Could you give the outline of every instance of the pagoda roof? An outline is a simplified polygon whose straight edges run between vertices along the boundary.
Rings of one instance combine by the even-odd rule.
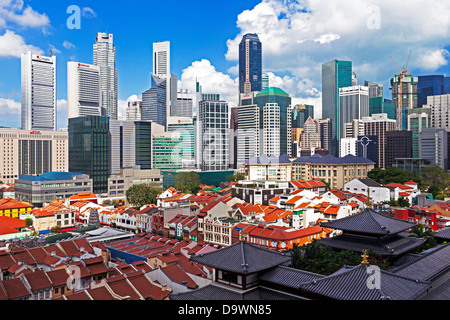
[[[257,246],[244,241],[240,241],[232,245],[212,252],[190,257],[191,260],[200,264],[226,271],[242,274],[249,274],[269,269],[290,261],[292,260],[290,255],[269,250]]]
[[[446,228],[444,228],[438,231],[435,235],[436,238],[438,238],[446,240],[450,240],[450,227]]]
[[[300,289],[314,294],[337,300],[413,300],[417,298],[432,287],[430,283],[401,276],[393,273],[378,269],[380,278],[373,283],[374,278],[374,271],[373,266],[363,264],[353,267],[346,266],[337,272],[329,276],[320,279],[316,279],[300,285]],[[374,283],[373,286],[367,285]]]
[[[335,237],[318,239],[317,241],[327,246],[344,250],[350,250],[360,252],[371,249],[378,254],[384,256],[396,256],[407,252],[421,245],[425,242],[426,239],[410,237],[406,237],[396,234],[380,238],[372,237],[366,237],[350,234],[345,234]]]
[[[345,231],[352,233],[367,234],[382,236],[386,235],[395,234],[415,227],[418,224],[378,213],[369,209],[367,209],[356,214],[336,220],[320,223],[323,227]]]

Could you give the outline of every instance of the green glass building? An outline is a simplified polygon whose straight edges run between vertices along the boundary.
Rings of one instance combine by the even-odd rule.
[[[424,128],[428,128],[430,124],[430,119],[431,109],[427,108],[414,108],[406,110],[407,114],[407,130],[412,132],[412,158],[420,158],[420,134]]]
[[[109,117],[101,116],[86,116],[82,117],[69,119],[69,124],[68,128],[69,136],[69,171],[74,172],[88,174],[93,181],[93,193],[108,193],[108,180],[110,173],[110,144]]]
[[[152,141],[153,146],[152,163],[152,169],[174,170],[178,170],[182,169],[182,155],[183,151],[182,148],[183,138],[179,135],[173,133],[164,133],[158,134],[153,136]]]
[[[339,145],[341,128],[340,127],[340,106],[339,89],[352,86],[352,61],[345,61],[333,60],[322,65],[322,118],[325,119],[329,118],[332,122],[332,146],[331,151],[333,155],[338,156],[339,152]]]
[[[296,105],[292,110],[292,128],[303,128],[304,124],[310,116],[313,120],[314,118],[314,106],[310,105]]]

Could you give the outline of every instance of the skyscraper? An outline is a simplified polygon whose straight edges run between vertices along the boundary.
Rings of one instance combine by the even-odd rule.
[[[167,105],[166,101],[167,97],[166,91],[167,83],[167,79],[159,78],[158,76],[152,75],[151,80],[151,88],[143,93],[142,94],[142,104],[141,117],[143,121],[153,121],[165,127],[167,123]]]
[[[322,65],[322,118],[329,118],[332,122],[332,148],[331,153],[337,157],[339,153],[339,143],[341,130],[339,89],[345,87],[352,87],[352,61],[345,61],[333,60]]]
[[[173,74],[171,74],[170,63],[171,60],[170,41],[154,42],[153,45],[153,75],[158,77],[158,78],[166,80],[166,116],[177,116],[176,106],[177,108],[177,77]]]
[[[450,132],[450,94],[444,94],[446,95],[429,96],[427,99],[427,103],[426,108],[430,108],[430,127],[443,128]]]
[[[401,78],[401,75],[396,75],[391,81],[392,99],[396,112],[397,130],[407,130],[407,109],[418,108],[417,93],[417,89],[418,77],[414,77],[411,75],[407,75]]]
[[[220,171],[229,169],[230,158],[229,127],[229,110],[228,103],[224,101],[203,100],[199,104],[199,145],[200,152],[199,159],[200,163],[199,166],[202,171]]]
[[[340,103],[339,101],[340,109],[339,113],[340,115],[340,131],[339,136],[341,140],[345,135],[345,124],[350,122],[356,119],[361,119],[369,116],[369,88],[364,86],[356,86],[352,87],[348,87],[340,88],[339,91]]]
[[[93,181],[93,193],[108,193],[108,180],[110,173],[110,139],[109,124],[110,118],[103,116],[87,116],[69,119],[69,171],[74,172],[88,174]]]
[[[439,128],[424,128],[420,134],[420,144],[421,158],[423,158],[432,161],[436,165],[445,170],[447,170],[448,166],[448,133],[445,129]]]
[[[32,54],[31,51],[21,55],[21,87],[22,93],[21,122],[23,130],[56,130],[57,126],[56,119],[56,57],[52,55],[49,57]]]
[[[428,128],[430,123],[430,109],[426,108],[415,108],[407,110],[407,130],[412,132],[412,153],[411,158],[420,158],[420,134],[423,128]],[[407,156],[403,158],[408,158]]]
[[[297,105],[293,107],[292,112],[292,128],[303,128],[305,123],[310,116],[313,120],[314,118],[314,106],[310,105]]]
[[[247,94],[251,92],[257,92],[262,90],[262,45],[257,34],[246,34],[241,41],[239,47],[239,92],[242,94]]]
[[[395,159],[399,158],[409,158],[413,157],[412,152],[413,136],[411,131],[402,130],[404,131],[388,131],[386,134],[386,140],[385,163],[385,167],[392,167],[396,163]]]
[[[141,121],[142,119],[142,101],[129,101],[126,113],[126,119],[130,121]]]
[[[427,98],[431,96],[436,96],[441,95],[450,94],[450,88],[448,84],[450,83],[450,77],[446,77],[443,75],[428,75],[426,76],[419,76],[417,86],[417,107],[422,107],[427,104]]]
[[[82,116],[93,115],[102,116],[100,101],[100,67],[92,65],[75,62],[67,62],[67,94],[68,118],[74,118]]]
[[[97,35],[96,42],[93,46],[93,64],[100,67],[100,77],[101,99],[102,116],[107,116],[114,120],[118,120],[118,75],[115,60],[115,47],[113,43],[113,34],[99,33]]]

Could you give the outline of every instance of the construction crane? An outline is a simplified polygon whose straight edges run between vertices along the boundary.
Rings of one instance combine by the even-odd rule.
[[[409,63],[412,51],[413,50],[410,50],[407,62],[406,64],[400,72],[400,70],[397,65],[393,57],[391,57],[399,73],[399,89],[397,93],[398,95],[397,119],[397,129],[399,130],[403,130],[403,86],[402,81],[405,76],[406,78]]]

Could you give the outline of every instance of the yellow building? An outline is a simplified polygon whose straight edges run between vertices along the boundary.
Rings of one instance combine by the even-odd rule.
[[[0,199],[0,216],[3,216],[15,218],[20,218],[20,215],[23,214],[29,213],[33,208],[31,204],[19,201],[10,198]]]

